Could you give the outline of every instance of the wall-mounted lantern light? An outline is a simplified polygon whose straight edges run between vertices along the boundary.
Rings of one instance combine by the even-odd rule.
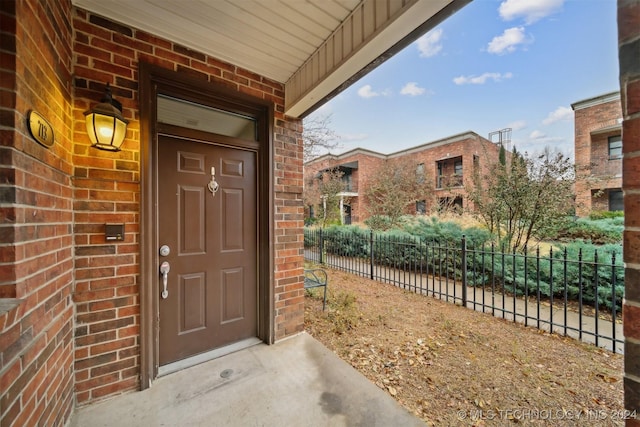
[[[104,96],[99,104],[84,113],[86,120],[86,128],[93,147],[104,150],[111,151],[119,151],[125,137],[128,121],[123,117],[121,103],[113,99],[109,83],[107,83]]]

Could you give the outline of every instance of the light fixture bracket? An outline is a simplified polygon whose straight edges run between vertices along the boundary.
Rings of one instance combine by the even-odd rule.
[[[93,147],[103,150],[112,151],[120,151],[123,142],[126,135],[126,129],[128,122],[122,114],[122,107],[121,103],[113,99],[109,83],[106,83],[105,93],[100,103],[84,113],[86,123],[87,131]]]

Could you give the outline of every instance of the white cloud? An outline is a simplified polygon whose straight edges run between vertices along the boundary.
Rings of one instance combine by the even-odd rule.
[[[487,50],[489,53],[501,55],[514,52],[517,48],[518,45],[527,44],[532,42],[532,39],[527,39],[524,31],[524,27],[514,27],[505,30],[502,35],[494,37],[488,45]]]
[[[527,127],[527,123],[523,120],[519,120],[509,124],[505,127],[510,128],[514,131],[516,131],[524,129]]]
[[[503,20],[508,21],[521,17],[522,17],[527,25],[529,25],[560,10],[563,6],[564,0],[504,0],[499,7],[499,13]]]
[[[416,82],[409,82],[401,89],[400,94],[404,95],[415,96],[425,94],[426,90],[426,89],[418,86]]]
[[[547,136],[545,133],[538,130],[534,130],[529,136],[530,139],[534,140],[538,140],[546,138]]]
[[[478,76],[471,75],[469,76],[463,76],[455,77],[453,80],[456,85],[471,84],[485,84],[488,80],[492,80],[495,82],[499,82],[505,79],[509,79],[513,77],[513,73],[509,72],[503,74],[499,73],[488,73],[488,72]]]
[[[550,113],[548,115],[542,122],[545,126],[559,121],[567,121],[573,119],[573,112],[572,108],[560,106],[557,109]]]
[[[565,141],[564,137],[550,136],[543,132],[539,130],[535,130],[530,133],[528,138],[528,142],[529,146],[533,147],[535,146],[539,147],[540,145],[547,144],[554,144],[555,147],[560,143],[566,142]]]
[[[430,57],[434,56],[442,50],[442,46],[441,41],[443,33],[443,29],[434,29],[421,37],[416,41],[418,49],[420,53],[420,57]]]
[[[361,97],[366,99],[381,96],[390,96],[392,93],[392,91],[388,89],[381,91],[374,91],[371,85],[366,85],[357,90],[357,94]]]
[[[357,92],[360,97],[365,98],[370,98],[374,97],[379,96],[379,93],[373,91],[371,85],[366,85],[362,87],[357,91]]]

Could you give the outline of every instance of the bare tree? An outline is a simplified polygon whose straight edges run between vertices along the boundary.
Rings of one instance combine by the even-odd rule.
[[[339,142],[335,133],[330,127],[331,119],[331,115],[313,115],[304,119],[303,124],[303,135],[302,133],[304,147],[303,156],[305,162],[333,149],[339,148]]]
[[[405,214],[410,206],[418,201],[426,199],[426,195],[433,193],[431,188],[424,176],[416,173],[416,164],[410,159],[391,159],[386,161],[369,182],[364,191],[364,196],[367,201],[368,210],[371,215],[381,215],[389,218],[390,225],[396,225],[399,221],[400,217]]]
[[[342,180],[343,172],[336,168],[322,171],[319,176],[313,178],[305,184],[305,190],[303,195],[305,206],[314,206],[317,210],[317,217],[320,218],[320,224],[323,228],[329,224],[334,223],[340,223],[342,214],[340,207],[340,193],[346,189],[346,183]]]
[[[569,158],[560,153],[546,149],[540,154],[532,156],[518,153],[515,148],[509,162],[504,163],[503,157],[489,168],[489,172],[483,175],[476,174],[473,184],[467,188],[468,197],[474,204],[476,214],[499,239],[509,245],[519,248],[525,247],[534,236],[539,238],[546,237],[573,208],[573,186],[575,179],[574,167]]]

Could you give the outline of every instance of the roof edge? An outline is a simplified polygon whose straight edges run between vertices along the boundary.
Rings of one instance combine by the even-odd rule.
[[[571,104],[571,106],[574,111],[577,110],[590,107],[608,102],[614,101],[620,99],[620,90],[603,94],[593,97],[578,101]]]
[[[494,143],[475,132],[470,130],[467,131],[463,132],[429,142],[412,147],[387,154],[380,153],[375,151],[360,147],[355,148],[340,154],[334,154],[328,153],[315,158],[304,163],[305,165],[314,163],[325,160],[339,160],[358,154],[363,154],[380,158],[384,160],[421,151],[425,149],[432,148],[448,144],[467,139],[479,139],[494,144]]]

